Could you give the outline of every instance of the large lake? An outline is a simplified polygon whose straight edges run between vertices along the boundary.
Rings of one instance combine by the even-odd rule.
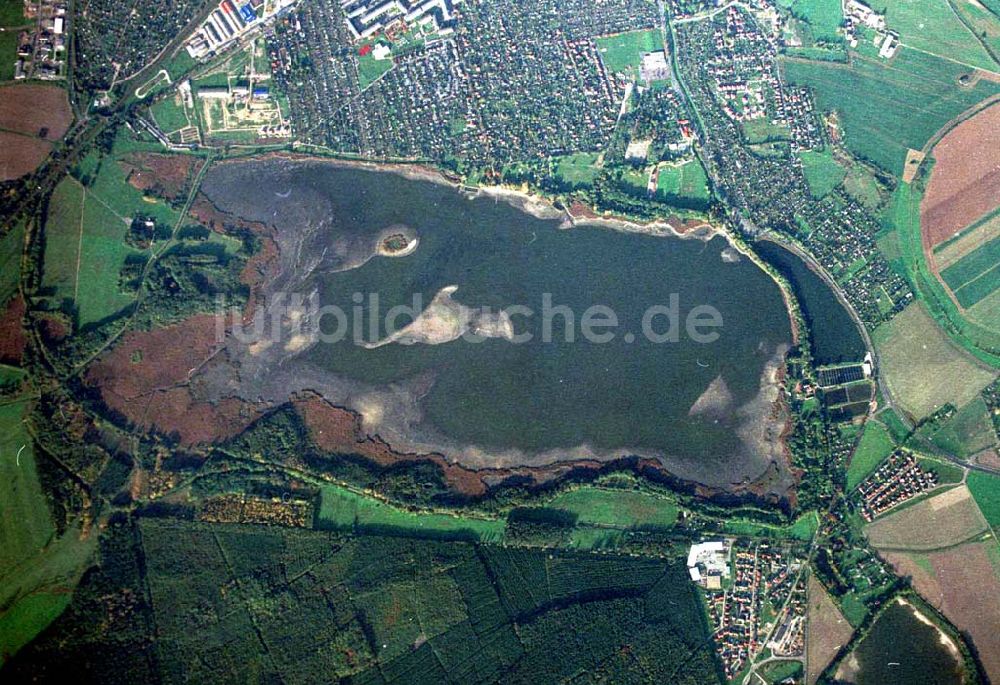
[[[560,228],[561,218],[539,218],[489,196],[472,199],[452,187],[391,173],[313,162],[265,161],[220,164],[207,174],[203,190],[221,210],[277,226],[284,273],[270,288],[315,294],[321,304],[361,310],[360,321],[348,316],[346,340],[330,343],[242,356],[241,391],[274,400],[301,389],[317,390],[334,402],[361,411],[369,428],[403,449],[436,449],[457,460],[480,466],[546,463],[560,459],[636,454],[660,457],[676,474],[718,486],[760,476],[780,454],[781,412],[776,408],[777,388],[770,380],[790,339],[790,323],[778,286],[750,260],[735,253],[721,237],[708,240],[653,236],[594,227]],[[535,315],[510,317],[514,333],[534,336],[524,344],[497,337],[476,343],[460,339],[440,344],[388,344],[372,349],[353,343],[359,322],[367,341],[386,335],[382,325],[370,336],[371,293],[378,293],[380,311],[411,302],[416,292],[426,305],[446,286],[458,286],[451,299],[470,308],[528,306]],[[681,323],[694,306],[711,305],[722,317],[716,341],[697,343],[682,330],[679,342],[655,343],[642,334],[641,321],[649,306],[670,305],[672,295],[678,300]],[[591,305],[605,305],[615,312],[620,324],[609,343],[583,341],[579,320]],[[401,223],[417,235],[419,242],[413,253],[401,257],[371,256],[384,231]],[[566,317],[552,316],[553,342],[543,342],[543,297],[574,312],[575,342],[566,341]],[[665,330],[667,318],[654,319],[656,331]]]

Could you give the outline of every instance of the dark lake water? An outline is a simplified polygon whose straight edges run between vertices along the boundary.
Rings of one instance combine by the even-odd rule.
[[[909,606],[895,603],[880,616],[869,635],[855,649],[858,669],[853,680],[858,685],[956,685],[962,682],[962,674],[958,663],[946,647],[941,644],[937,628],[920,621]]]
[[[828,364],[846,361],[861,361],[866,351],[864,342],[853,320],[823,279],[810,269],[801,258],[776,243],[769,241],[761,241],[754,246],[761,256],[774,266],[792,283],[810,330],[810,339],[817,364]]]
[[[302,264],[319,265],[297,287],[318,290],[320,301],[353,310],[355,293],[365,293],[360,323],[365,331],[370,324],[370,293],[377,293],[381,312],[397,304],[410,304],[415,292],[427,303],[445,286],[457,285],[453,300],[471,307],[529,306],[536,314],[512,317],[515,333],[532,333],[532,341],[518,345],[501,338],[473,344],[462,339],[438,345],[388,345],[370,350],[351,342],[357,327],[352,315],[346,341],[316,345],[293,360],[280,361],[289,391],[309,385],[352,407],[375,396],[389,408],[378,412],[378,432],[454,454],[513,451],[526,455],[590,446],[594,451],[637,450],[676,459],[714,481],[759,472],[771,461],[761,440],[774,406],[762,396],[762,376],[790,339],[790,323],[777,285],[748,259],[723,260],[727,242],[657,237],[593,227],[559,228],[560,219],[540,219],[492,198],[471,199],[450,187],[388,173],[311,163],[267,162],[220,165],[208,174],[204,190],[221,209],[276,224],[285,235],[306,234],[299,260],[285,268],[305,272]],[[697,343],[682,332],[678,343],[653,343],[642,334],[641,320],[650,305],[669,305],[673,294],[682,320],[697,305],[711,305],[724,321],[714,343]],[[374,257],[358,266],[359,256],[371,253],[375,236],[393,224],[405,224],[419,235],[417,250],[404,258]],[[620,321],[609,343],[582,341],[580,319],[590,305],[607,305]],[[552,317],[553,342],[543,342],[543,297],[573,312],[576,341],[567,341],[565,317]],[[329,381],[290,375],[296,363],[346,381],[342,390]],[[661,333],[668,324],[661,316],[654,325]],[[418,407],[413,412],[398,408],[407,402]]]

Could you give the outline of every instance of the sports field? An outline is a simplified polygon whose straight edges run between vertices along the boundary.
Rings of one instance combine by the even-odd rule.
[[[959,86],[959,77],[969,72],[969,68],[942,58],[903,47],[889,63],[855,54],[851,64],[785,59],[781,61],[788,82],[813,87],[819,109],[839,112],[847,147],[858,156],[868,160],[897,175],[901,174],[908,149],[920,149],[946,123],[971,106],[1000,91],[1000,84],[983,79],[970,87]]]
[[[983,367],[950,341],[920,305],[915,302],[889,322],[875,330],[874,342],[879,354],[881,370],[899,405],[918,421],[947,403],[960,407],[974,400],[983,388],[993,380],[995,373]]]
[[[807,150],[800,153],[803,171],[811,193],[814,197],[821,198],[828,194],[844,181],[848,171],[835,160],[829,151],[820,152]]]
[[[554,159],[554,172],[557,178],[574,187],[591,186],[601,172],[594,164],[598,157],[596,153],[581,152]]]
[[[667,198],[676,197],[707,201],[710,196],[706,174],[698,160],[691,160],[679,165],[669,165],[661,167],[657,180],[657,194]]]
[[[642,54],[664,49],[660,31],[656,29],[646,29],[599,37],[596,40],[598,51],[607,69],[613,72],[630,72],[634,78],[638,78],[642,58]]]

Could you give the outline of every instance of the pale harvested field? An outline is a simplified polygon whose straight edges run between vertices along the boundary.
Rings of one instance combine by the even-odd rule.
[[[990,680],[995,683],[1000,682],[1000,578],[998,580],[1000,549],[995,538],[984,541],[969,543],[943,551],[925,554],[901,552],[886,553],[885,557],[900,575],[910,576],[915,589],[962,631],[969,634]]]
[[[925,157],[924,153],[918,150],[908,149],[903,170],[902,179],[904,183],[908,183],[912,182],[921,163]]]
[[[946,246],[940,248],[933,253],[934,265],[937,270],[942,270],[955,263],[974,250],[1000,235],[1000,214],[989,219],[966,231]]]
[[[807,659],[806,680],[808,685],[813,685],[826,667],[832,660],[842,646],[850,640],[854,630],[840,612],[838,607],[815,577],[810,577],[808,591],[807,626]]]
[[[952,129],[933,147],[932,154],[936,161],[921,206],[921,224],[925,245],[929,247],[939,244],[993,209],[1000,205],[1000,106],[993,105]]]
[[[988,525],[966,486],[963,484],[942,492],[918,503],[888,514],[866,527],[866,533],[871,544],[878,549],[900,549],[918,551],[929,551],[956,545],[988,530]]]
[[[20,85],[0,86],[0,128],[33,136],[39,137],[42,129],[47,129],[46,136],[40,136],[50,140],[57,140],[63,136],[72,122],[72,113],[66,92],[60,85]]]
[[[980,365],[969,354],[952,344],[917,301],[890,321],[875,331],[874,339],[879,355],[880,369],[898,404],[915,420],[922,419],[948,402],[960,407],[975,399],[983,388],[993,380],[995,372]]]
[[[51,149],[51,144],[46,141],[0,130],[0,182],[18,178],[36,169],[48,155]]]

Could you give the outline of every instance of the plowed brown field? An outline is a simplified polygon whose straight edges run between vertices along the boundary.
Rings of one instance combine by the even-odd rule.
[[[958,125],[944,136],[932,150],[935,163],[921,206],[921,225],[925,246],[930,249],[954,235],[977,219],[1000,205],[1000,105],[993,105]]]

